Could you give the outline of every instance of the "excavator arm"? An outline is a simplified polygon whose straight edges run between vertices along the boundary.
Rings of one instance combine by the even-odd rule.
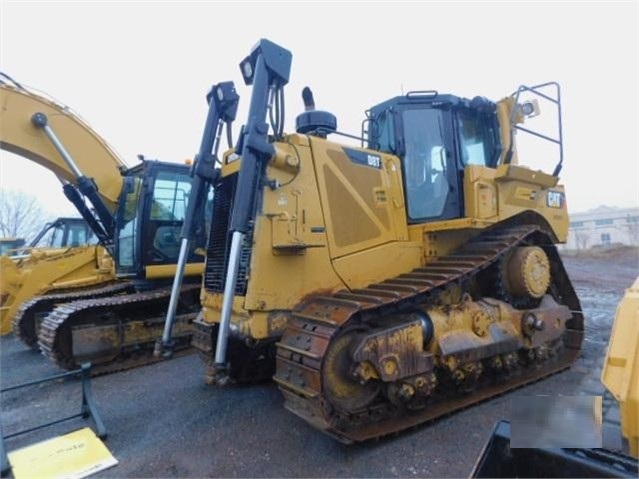
[[[68,108],[23,87],[15,82],[11,83],[5,81],[6,75],[1,75],[0,85],[0,148],[28,159],[52,171],[65,185],[65,193],[78,209],[82,208],[77,189],[89,199],[104,229],[102,236],[112,238],[112,219],[123,182],[121,174],[128,167],[113,149],[87,124]],[[86,217],[86,212],[79,211]]]

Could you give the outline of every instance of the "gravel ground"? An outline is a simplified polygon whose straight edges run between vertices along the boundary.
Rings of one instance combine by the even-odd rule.
[[[587,333],[582,355],[570,370],[419,428],[386,439],[349,446],[345,446],[320,433],[283,409],[281,396],[274,384],[238,388],[217,389],[204,385],[201,361],[194,355],[93,379],[93,389],[100,413],[109,433],[106,444],[120,464],[93,477],[452,477],[467,477],[495,421],[508,416],[510,401],[518,395],[553,394],[603,394],[599,378],[615,309],[624,292],[639,273],[636,250],[622,254],[564,258],[586,314]],[[71,379],[58,381],[2,394],[0,419],[5,435],[58,417],[78,413],[80,404],[80,383]],[[60,372],[54,366],[10,336],[0,339],[0,386],[4,387]],[[75,421],[7,440],[7,447],[11,450],[85,426],[82,420]],[[604,431],[604,445],[619,448],[618,412],[609,399]]]

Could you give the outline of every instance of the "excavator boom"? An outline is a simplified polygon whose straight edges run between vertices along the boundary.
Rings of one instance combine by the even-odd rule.
[[[0,148],[28,159],[43,166],[68,183],[76,184],[78,175],[67,163],[53,144],[34,122],[35,115],[46,116],[48,126],[54,131],[85,177],[90,178],[95,182],[99,196],[110,211],[114,213],[122,185],[121,171],[128,168],[126,164],[112,148],[83,120],[70,109],[41,95],[21,87],[0,80],[0,119],[2,126],[0,130]]]

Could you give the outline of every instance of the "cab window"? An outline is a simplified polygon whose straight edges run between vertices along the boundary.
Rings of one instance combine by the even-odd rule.
[[[150,215],[150,232],[153,232],[150,248],[146,248],[149,263],[163,263],[177,261],[180,245],[180,236],[182,223],[186,214],[187,204],[191,189],[191,180],[188,175],[169,172],[160,172],[155,180]]]
[[[118,266],[126,269],[135,267],[137,263],[136,252],[136,244],[138,232],[138,203],[141,187],[141,178],[133,177],[126,178],[125,189],[126,194],[121,202],[119,213],[121,227],[118,232],[118,252],[117,256]]]
[[[463,166],[474,165],[487,166],[494,167],[496,160],[494,153],[494,148],[493,131],[487,123],[486,118],[470,110],[459,110],[457,114],[457,123],[459,135],[460,158]]]
[[[368,147],[375,150],[395,154],[395,129],[393,112],[385,111],[371,121],[371,137],[369,141]]]

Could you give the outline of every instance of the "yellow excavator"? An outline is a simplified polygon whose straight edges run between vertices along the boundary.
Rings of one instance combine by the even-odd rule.
[[[194,323],[193,343],[205,361],[207,381],[221,385],[273,377],[284,396],[286,408],[320,430],[344,442],[361,441],[404,430],[569,367],[579,352],[585,330],[580,303],[555,245],[566,241],[569,222],[564,188],[559,179],[563,158],[560,88],[555,82],[523,87],[497,102],[481,97],[469,99],[436,91],[414,91],[379,103],[367,111],[361,136],[338,132],[336,116],[316,109],[310,88],[302,92],[305,109],[296,119],[296,133],[284,134],[284,87],[288,82],[292,57],[288,50],[262,39],[240,65],[245,84],[253,86],[248,119],[234,148],[223,154],[218,173],[211,172],[215,193],[201,299],[203,309]],[[520,165],[516,144],[517,134],[528,134],[555,149],[556,165],[550,173]],[[541,106],[547,107],[556,129],[550,133],[534,125]]]
[[[91,361],[97,374],[145,364],[154,359],[152,353],[155,339],[161,332],[170,294],[170,281],[175,273],[179,244],[179,235],[190,190],[190,171],[188,165],[150,160],[139,157],[140,163],[130,169],[99,135],[69,108],[24,87],[6,75],[2,75],[0,86],[0,147],[37,163],[51,171],[63,182],[64,193],[76,207],[113,260],[117,281],[102,287],[73,289],[60,293],[37,296],[21,304],[14,317],[14,332],[28,344],[34,344],[34,334],[41,351],[62,368],[71,369],[84,362]],[[193,244],[185,256],[187,283],[175,293],[178,314],[176,350],[189,348],[192,320],[197,310],[203,258],[194,251],[205,244],[206,236],[202,219]]]
[[[19,306],[25,301],[39,295],[55,292],[63,293],[69,290],[112,283],[115,279],[113,262],[103,246],[95,245],[96,239],[86,222],[83,218],[62,217],[46,224],[26,248],[23,241],[21,246],[8,251],[9,255],[0,255],[0,335],[11,333],[13,319]],[[32,344],[37,345],[37,338],[32,334]]]

